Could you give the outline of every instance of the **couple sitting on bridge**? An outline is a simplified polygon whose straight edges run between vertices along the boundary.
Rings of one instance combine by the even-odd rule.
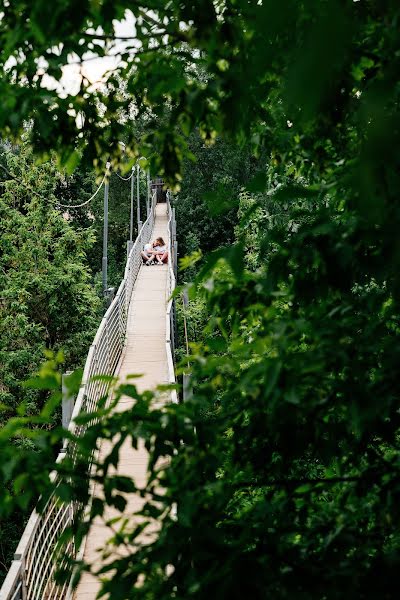
[[[154,264],[161,265],[168,262],[168,252],[167,247],[162,237],[158,237],[154,242],[145,244],[144,249],[141,253],[143,260],[145,265],[149,266]]]

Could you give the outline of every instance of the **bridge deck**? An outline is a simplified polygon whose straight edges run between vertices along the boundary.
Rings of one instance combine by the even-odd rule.
[[[166,309],[167,265],[161,266],[142,266],[135,284],[129,309],[126,344],[123,355],[116,373],[122,381],[128,374],[141,373],[142,377],[135,380],[138,390],[143,391],[168,381],[167,359],[165,342],[166,332]],[[106,547],[107,540],[112,536],[112,531],[104,524],[107,520],[121,514],[114,509],[109,508],[102,519],[96,519],[91,528],[84,549],[84,560],[96,569],[102,565],[101,551]],[[135,450],[126,443],[121,449],[117,474],[132,477],[137,485],[141,487],[145,484],[148,456],[143,446]],[[100,584],[96,577],[85,573],[82,578],[74,595],[74,600],[95,600]],[[166,204],[157,204],[155,223],[151,239],[161,236],[166,242],[168,238],[168,221]],[[128,497],[128,503],[124,514],[129,515],[141,508],[143,499],[133,494]],[[127,397],[122,397],[115,410],[124,410],[130,407],[134,401]],[[109,446],[103,444],[100,450],[100,458],[108,454]],[[95,489],[95,495],[102,492]]]

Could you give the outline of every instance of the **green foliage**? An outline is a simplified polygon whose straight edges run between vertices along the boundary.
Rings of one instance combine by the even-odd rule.
[[[48,428],[58,423],[61,415],[49,406],[48,389],[50,380],[41,378],[27,388],[22,383],[39,369],[46,348],[56,351],[62,348],[66,370],[82,365],[100,316],[100,302],[93,289],[85,254],[94,242],[92,232],[75,230],[56,207],[53,192],[59,175],[52,160],[37,167],[28,146],[22,145],[12,150],[5,145],[1,147],[0,162],[18,181],[13,179],[3,170],[1,174],[0,203],[0,382],[0,425],[8,427],[17,414],[33,418],[44,410],[52,415]],[[0,552],[3,573],[14,550],[34,495],[20,495],[16,492],[21,502],[16,515],[1,523]],[[36,451],[31,435],[27,430],[23,434],[14,436],[10,450],[12,460]],[[5,492],[14,487],[16,482],[7,477]],[[32,428],[44,427],[39,421]],[[8,455],[2,454],[6,462]],[[7,507],[8,500],[2,500]]]
[[[399,156],[393,149],[399,144],[399,6],[394,0],[345,3],[288,0],[284,3],[200,0],[133,7],[140,50],[132,61],[124,49],[118,78],[110,77],[105,91],[82,86],[76,97],[64,99],[43,89],[35,78],[37,57],[47,52],[50,73],[55,74],[72,50],[80,57],[101,34],[87,34],[85,28],[102,26],[106,43],[113,41],[113,18],[121,17],[127,2],[82,3],[68,20],[69,5],[58,2],[50,15],[42,1],[29,8],[22,2],[7,4],[0,28],[2,65],[11,55],[24,57],[2,77],[1,87],[8,109],[2,112],[0,130],[17,132],[26,118],[33,117],[31,132],[37,149],[44,151],[56,145],[63,162],[75,162],[76,143],[87,159],[120,158],[120,149],[110,143],[126,132],[129,157],[152,154],[152,170],[180,180],[184,159],[198,157],[195,168],[186,165],[177,206],[183,251],[203,250],[205,257],[192,287],[200,296],[193,303],[193,319],[208,320],[200,343],[192,345],[191,363],[194,398],[185,404],[151,408],[152,394],[138,395],[133,387],[122,386],[118,392],[137,399],[131,411],[109,414],[103,409],[80,443],[83,462],[91,453],[95,439],[144,440],[151,455],[142,519],[158,521],[157,536],[146,546],[139,542],[143,525],[127,514],[114,544],[138,546],[134,556],[122,554],[100,571],[110,577],[103,585],[103,594],[121,598],[266,598],[390,598],[399,562],[400,505],[398,384],[399,324]],[[106,503],[124,511],[123,491],[134,489],[134,481],[112,475],[109,466],[117,462],[118,445],[103,464],[99,463],[96,478],[106,486]],[[1,469],[6,482],[9,471],[19,484],[37,479],[34,490],[47,483],[32,457],[16,464],[7,451]],[[86,471],[58,466],[65,479],[61,497],[87,501]],[[240,154],[234,143],[249,144],[257,158],[255,178],[250,167],[242,179]],[[137,117],[150,124],[138,140],[124,123],[133,102]],[[81,139],[68,103],[87,117]],[[7,442],[20,434],[23,422],[2,431]],[[43,434],[44,467],[55,439]],[[234,211],[221,217],[231,198],[237,200]],[[102,501],[95,503],[91,518],[103,514]],[[195,128],[210,149],[192,133]],[[208,201],[213,208],[209,214],[203,202]]]
[[[40,167],[35,166],[25,147],[18,155],[3,150],[1,159],[13,173],[18,168],[25,180],[18,184],[14,179],[4,183],[0,200],[1,220],[0,285],[2,301],[0,305],[0,353],[2,365],[2,381],[1,400],[15,407],[22,399],[20,384],[23,379],[37,369],[42,359],[44,348],[63,348],[68,368],[77,366],[85,355],[97,323],[99,303],[91,288],[89,272],[85,263],[85,253],[94,240],[89,232],[81,233],[74,230],[55,207],[52,192],[56,175],[54,164],[47,163]]]
[[[231,243],[234,238],[234,230],[240,189],[249,179],[254,168],[251,163],[251,157],[248,149],[242,149],[220,139],[216,140],[215,144],[211,146],[206,145],[197,133],[190,136],[189,141],[190,152],[195,159],[195,164],[190,160],[184,161],[183,178],[180,191],[175,201],[177,209],[177,229],[179,233],[179,251],[182,257],[200,248],[204,252],[209,252],[222,245]]]
[[[131,201],[131,181],[122,180],[117,173],[111,173],[109,180],[108,219],[108,284],[117,288],[123,276],[126,263],[127,242],[129,238]],[[86,250],[86,256],[99,296],[102,296],[101,281],[101,271],[103,251],[104,207],[104,188],[102,188],[89,204],[76,208],[65,208],[71,227],[81,234],[84,232],[93,240]],[[54,193],[61,204],[72,206],[87,202],[98,188],[93,171],[87,171],[80,167],[72,175],[59,174],[56,187]],[[146,209],[146,199],[147,191],[146,174],[141,171],[140,176],[140,211],[142,222],[147,218]],[[134,177],[134,203],[133,226],[133,240],[137,234],[136,191],[136,181]]]
[[[153,172],[166,173],[175,182],[188,151],[187,136],[197,126],[204,141],[212,143],[221,132],[258,147],[264,142],[270,143],[276,131],[276,118],[282,131],[288,119],[308,128],[316,114],[331,116],[338,122],[364,81],[376,81],[363,96],[365,110],[361,118],[368,124],[371,113],[378,116],[376,127],[384,126],[382,109],[395,82],[396,62],[396,6],[395,1],[343,4],[336,0],[321,2],[286,0],[283,6],[268,3],[228,2],[222,4],[211,1],[157,3],[139,7],[123,1],[95,3],[86,0],[78,7],[58,1],[50,15],[46,2],[40,1],[29,7],[23,2],[4,3],[0,34],[2,40],[0,62],[4,70],[1,82],[3,106],[0,130],[7,134],[17,134],[30,119],[32,140],[37,150],[46,153],[57,147],[60,159],[71,171],[79,158],[78,147],[84,157],[98,165],[111,154],[113,164],[120,160],[122,152],[116,141],[126,139],[130,158],[151,155]],[[93,86],[87,78],[78,76],[78,88],[58,94],[57,84],[70,55],[76,56],[78,64],[89,52],[102,56],[115,52],[116,44],[122,60],[109,72],[106,87]],[[138,137],[126,128],[126,119],[132,115],[132,99],[135,117],[148,122],[164,116],[168,107],[168,118],[160,121],[159,126]],[[129,7],[135,18],[131,32],[121,44],[113,22],[122,17]],[[377,26],[388,13],[392,14],[382,41]],[[391,65],[381,57],[394,57]]]
[[[203,332],[209,317],[205,301],[199,294],[189,300],[185,304],[182,296],[177,298],[175,302],[177,326],[178,327],[177,338],[180,344],[176,350],[176,357],[179,361],[182,360],[182,364],[186,361],[185,356],[190,351],[186,345],[186,340],[190,348],[195,344],[200,344],[203,337]]]

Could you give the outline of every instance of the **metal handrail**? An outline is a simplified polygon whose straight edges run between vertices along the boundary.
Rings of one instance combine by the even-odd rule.
[[[172,296],[176,286],[177,245],[176,238],[176,232],[175,209],[171,207],[169,191],[167,193],[168,231],[168,263],[167,286],[167,299],[166,322],[166,350],[167,356],[168,378],[170,384],[176,384],[174,363],[175,345],[175,301]],[[174,404],[178,402],[177,392],[174,388],[171,392],[171,400]]]
[[[60,504],[53,492],[48,500],[44,509],[40,514],[34,509],[22,535],[6,578],[0,590],[0,600],[61,600],[65,598],[68,582],[63,585],[57,585],[53,577],[54,571],[60,567],[60,561],[57,566],[53,559],[58,541],[65,530],[72,525],[78,506],[74,504]],[[123,279],[113,300],[103,318],[88,353],[84,369],[82,384],[76,400],[68,430],[77,437],[84,433],[85,427],[77,424],[76,419],[81,412],[90,413],[96,411],[100,399],[107,395],[107,383],[92,380],[95,375],[113,375],[125,344],[128,310],[133,288],[142,262],[140,253],[144,244],[149,241],[153,229],[157,194],[153,193],[149,214],[128,256]],[[57,458],[57,463],[61,462],[67,454],[73,456],[75,450],[71,442],[67,441]],[[76,557],[77,550],[72,539],[63,550],[63,556]],[[57,486],[57,476],[54,472],[51,479]],[[61,565],[66,559],[61,557]]]

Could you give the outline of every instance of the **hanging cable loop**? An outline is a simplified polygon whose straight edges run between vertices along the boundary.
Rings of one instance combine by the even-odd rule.
[[[105,180],[108,173],[106,172],[99,186],[92,196],[86,201],[82,203],[75,205],[68,205],[60,203],[57,200],[56,204],[64,208],[79,208],[84,206],[91,202],[99,192],[103,185]]]
[[[57,206],[65,208],[79,208],[84,206],[90,203],[96,196],[98,194],[104,183],[106,178],[110,173],[109,169],[111,164],[107,163],[107,169],[99,186],[89,199],[79,204],[73,205],[69,205],[61,203],[57,200],[53,203]],[[11,173],[4,165],[0,163],[0,168],[10,176],[12,180],[16,181],[21,184],[26,186],[27,189],[43,200],[46,200],[46,198],[37,192],[30,186],[25,184],[22,180]],[[132,177],[133,172],[130,176]],[[129,180],[130,178],[126,179]]]
[[[114,174],[118,176],[117,177],[124,181],[128,181],[132,178],[133,174],[133,171],[132,171],[129,177],[123,177],[117,173]]]

